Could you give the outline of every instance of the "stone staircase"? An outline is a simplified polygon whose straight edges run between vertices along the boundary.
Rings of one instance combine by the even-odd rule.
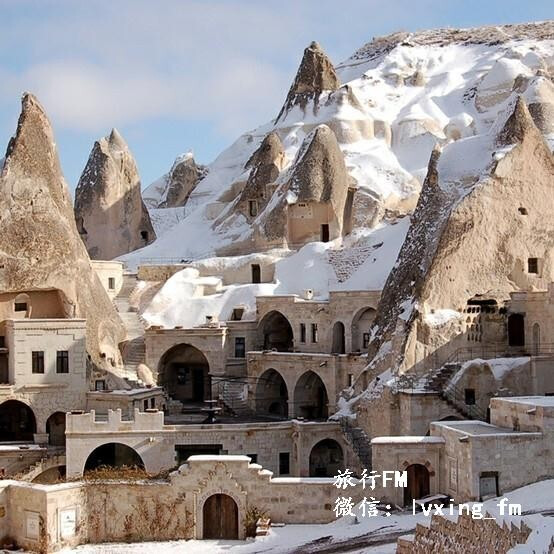
[[[239,416],[243,415],[245,416],[250,414],[251,412],[246,399],[247,395],[246,390],[247,385],[242,379],[226,379],[217,383],[218,390],[217,393],[220,398],[227,409],[232,413]]]
[[[64,449],[57,449],[53,451],[49,451],[47,455],[31,465],[28,469],[19,473],[16,479],[23,481],[31,482],[46,471],[53,468],[64,466],[66,465],[66,455],[60,451]]]
[[[333,268],[339,283],[342,283],[349,279],[354,273],[378,247],[377,245],[362,245],[349,248],[342,248],[335,250],[329,250],[327,255],[329,263]]]
[[[424,386],[425,389],[430,391],[443,392],[451,378],[461,369],[461,364],[459,363],[450,362],[445,364],[441,367],[433,371],[426,379]]]
[[[121,290],[114,300],[114,305],[120,316],[126,330],[126,343],[122,352],[125,369],[124,376],[127,380],[131,382],[135,381],[139,384],[142,384],[136,378],[138,365],[145,362],[145,348],[144,337],[145,323],[142,317],[138,313],[136,308],[130,304],[130,298],[137,284],[137,274],[127,273],[123,275],[123,282]]]
[[[342,430],[348,442],[360,460],[362,469],[370,470],[372,466],[371,442],[369,437],[362,428],[354,426],[349,417],[342,417],[339,421]]]

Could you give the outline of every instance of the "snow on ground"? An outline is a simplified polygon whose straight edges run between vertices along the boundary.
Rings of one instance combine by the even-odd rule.
[[[396,513],[387,518],[382,514],[375,517],[345,516],[329,524],[297,525],[287,525],[272,528],[268,536],[246,541],[196,541],[174,541],[155,543],[87,545],[71,549],[62,549],[61,554],[144,554],[152,552],[159,554],[174,554],[178,552],[186,552],[192,554],[225,553],[238,554],[285,554],[324,537],[328,537],[329,543],[321,541],[321,546],[355,539],[361,536],[373,538],[390,536],[388,544],[361,548],[354,546],[352,550],[341,550],[342,552],[359,553],[380,553],[395,552],[396,543],[394,534],[404,532],[410,535],[417,523],[429,525],[430,517],[420,512],[414,515],[410,511],[402,513]],[[542,511],[549,512],[554,510],[554,480],[546,480],[517,489],[504,495],[511,504],[521,504],[523,516],[501,516],[497,498],[484,502],[481,511],[483,515],[488,512],[495,517],[501,526],[503,522],[521,525],[522,518],[532,530],[528,543],[510,550],[510,554],[528,552],[547,553],[551,538],[554,536],[554,517],[537,513]],[[448,515],[451,520],[458,517]]]

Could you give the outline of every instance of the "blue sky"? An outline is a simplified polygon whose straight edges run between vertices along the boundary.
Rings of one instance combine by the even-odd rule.
[[[28,90],[36,94],[47,110],[53,125],[64,171],[70,187],[74,188],[95,140],[116,126],[127,140],[137,161],[144,186],[167,171],[177,155],[192,148],[198,161],[208,163],[241,133],[269,120],[277,115],[296,71],[304,46],[317,39],[335,63],[343,60],[372,37],[400,30],[416,30],[446,26],[457,27],[542,20],[554,18],[553,0],[333,0],[194,0],[0,0],[0,148],[3,152],[16,126],[22,92]]]

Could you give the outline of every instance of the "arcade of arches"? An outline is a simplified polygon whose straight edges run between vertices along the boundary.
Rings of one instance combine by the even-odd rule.
[[[188,344],[179,344],[168,350],[161,359],[159,369],[159,376],[160,384],[164,386],[170,397],[181,402],[202,402],[210,398],[211,394],[210,385],[209,364],[203,353],[198,349]]]
[[[31,408],[22,402],[15,400],[10,400],[0,404],[0,442],[11,441],[33,441],[33,436],[37,429],[35,416]]]
[[[256,398],[257,412],[283,417],[288,417],[288,392],[286,384],[282,376],[275,369],[269,369],[262,374],[258,380],[256,388]]]
[[[266,350],[274,350],[282,352],[289,352],[293,350],[293,333],[292,328],[289,322],[284,315],[277,311],[272,311],[265,315],[260,322],[259,327],[263,349]]]
[[[312,371],[307,371],[298,379],[294,393],[294,412],[296,417],[303,417],[307,419],[326,419],[328,416],[328,398],[326,389],[322,380],[317,374]]]
[[[316,444],[311,451],[309,461],[309,473],[310,477],[333,477],[337,475],[339,470],[344,470],[344,458],[343,451],[339,443],[332,439],[324,439]]]
[[[205,501],[203,508],[203,539],[227,539],[236,540],[239,538],[238,527],[238,508],[233,498],[225,494],[214,494]]]
[[[85,464],[84,471],[85,472],[105,466],[110,467],[131,467],[144,469],[145,465],[140,456],[134,449],[124,444],[118,443],[106,443],[93,450],[88,457]]]

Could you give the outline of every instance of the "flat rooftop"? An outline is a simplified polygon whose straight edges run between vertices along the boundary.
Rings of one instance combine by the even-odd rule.
[[[543,407],[549,407],[554,408],[554,396],[522,396],[520,397],[503,397],[499,399],[504,402],[508,402],[526,405],[538,406]]]
[[[463,435],[473,436],[496,435],[539,435],[542,433],[536,433],[516,431],[509,428],[501,427],[479,421],[444,421],[440,422],[432,422],[436,425],[456,431]]]

